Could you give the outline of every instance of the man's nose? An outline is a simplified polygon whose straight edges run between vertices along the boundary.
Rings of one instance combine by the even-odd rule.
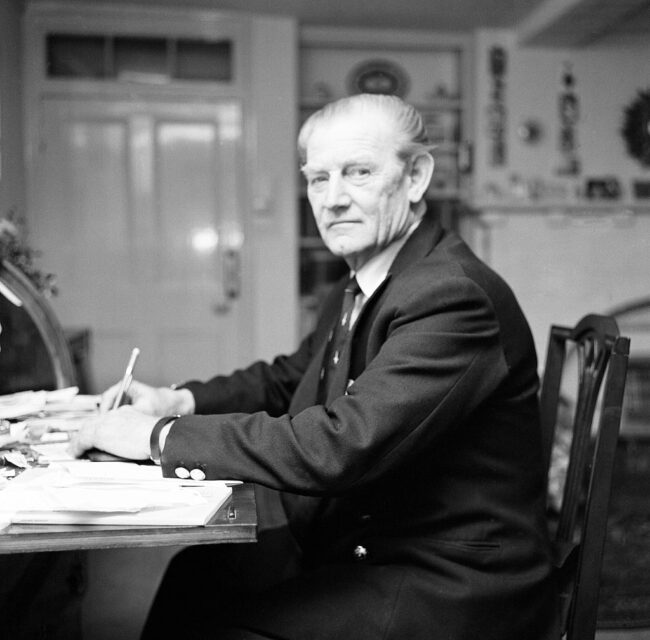
[[[342,175],[333,172],[329,177],[325,202],[325,205],[329,208],[335,208],[349,205],[350,201],[345,182]]]

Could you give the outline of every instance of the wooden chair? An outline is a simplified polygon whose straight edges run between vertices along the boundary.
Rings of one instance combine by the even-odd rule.
[[[620,335],[615,319],[607,316],[587,315],[574,327],[551,326],[550,336],[541,394],[541,415],[545,457],[549,463],[557,426],[563,379],[566,375],[567,353],[577,358],[577,390],[571,424],[572,436],[562,500],[554,532],[558,569],[561,586],[561,603],[563,614],[563,632],[568,640],[593,640],[596,628],[600,573],[605,540],[613,467],[620,424],[629,350],[629,339]],[[599,419],[594,420],[599,407]]]

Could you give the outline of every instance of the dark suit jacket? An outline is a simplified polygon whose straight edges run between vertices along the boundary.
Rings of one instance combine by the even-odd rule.
[[[557,616],[545,519],[545,486],[537,398],[537,363],[530,330],[510,288],[457,237],[426,217],[397,256],[385,281],[365,305],[354,329],[350,367],[325,405],[314,404],[326,337],[339,312],[343,283],[332,292],[315,330],[293,354],[202,383],[189,382],[200,414],[181,418],[173,425],[163,453],[163,472],[170,476],[178,465],[204,468],[208,478],[237,478],[280,490],[294,534],[304,550],[306,565],[312,569],[291,593],[305,602],[289,619],[259,623],[280,637],[530,640],[555,637]],[[313,623],[320,618],[324,635],[313,635]]]

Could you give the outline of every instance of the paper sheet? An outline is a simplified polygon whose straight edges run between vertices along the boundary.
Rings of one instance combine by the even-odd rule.
[[[205,524],[231,494],[231,488],[223,481],[191,482],[162,478],[160,467],[127,463],[96,463],[84,461],[53,464],[46,468],[27,469],[0,492],[0,520],[24,523],[57,523],[194,526]]]
[[[96,411],[99,405],[100,396],[94,395],[78,394],[78,386],[50,391],[41,390],[35,391],[24,391],[0,396],[0,419],[14,419],[26,416],[33,416],[45,412],[49,414],[62,416],[64,412],[71,412],[77,415]]]

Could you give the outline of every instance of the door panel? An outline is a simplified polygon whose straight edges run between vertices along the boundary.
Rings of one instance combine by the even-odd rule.
[[[34,188],[36,196],[31,228],[35,246],[46,248],[43,255],[49,270],[57,274],[60,293],[52,302],[64,326],[84,326],[92,329],[94,378],[100,391],[121,376],[133,346],[142,349],[135,377],[156,384],[167,384],[191,377],[206,377],[217,372],[227,372],[249,358],[242,345],[249,343],[248,276],[238,272],[246,237],[243,218],[243,139],[241,102],[225,99],[210,104],[45,99],[41,105],[42,132]],[[232,287],[233,278],[240,286]]]

